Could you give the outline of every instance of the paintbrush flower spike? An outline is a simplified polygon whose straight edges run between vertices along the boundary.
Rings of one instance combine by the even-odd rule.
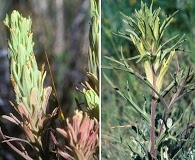
[[[46,111],[49,97],[52,90],[51,86],[43,88],[43,85],[46,74],[42,66],[41,72],[38,68],[37,64],[33,50],[34,43],[32,40],[33,34],[31,31],[31,27],[32,23],[31,18],[25,18],[21,16],[19,12],[13,11],[10,17],[7,15],[4,22],[8,30],[9,35],[8,44],[9,49],[8,56],[10,64],[10,77],[14,90],[16,98],[16,104],[11,103],[21,117],[22,118],[16,118],[11,112],[10,116],[2,116],[12,122],[18,125],[24,132],[27,137],[28,141],[33,145],[36,151],[42,153],[44,149],[42,142],[42,133],[44,126],[50,119],[56,115],[57,109],[56,109],[50,114],[46,114]]]
[[[163,42],[164,34],[165,31],[173,19],[173,17],[178,11],[174,12],[171,16],[166,16],[162,23],[159,15],[161,9],[159,8],[153,11],[153,4],[149,7],[141,1],[141,9],[135,12],[132,17],[128,16],[121,12],[120,11],[121,15],[125,18],[124,21],[126,23],[131,27],[127,29],[125,34],[120,32],[118,35],[125,38],[129,40],[134,44],[138,51],[139,55],[135,57],[129,58],[128,60],[138,59],[137,62],[143,62],[144,67],[147,79],[153,85],[153,73],[157,75],[156,90],[160,93],[165,73],[167,72],[168,68],[176,50],[178,50],[180,46],[184,40],[184,35],[174,44],[171,47],[164,49],[164,46],[170,42],[178,37],[178,35],[172,37],[165,42]]]
[[[67,118],[66,121],[67,126],[63,129],[61,128],[57,128],[57,132],[58,132],[62,135],[66,142],[63,148],[59,147],[58,148],[58,152],[62,157],[67,158],[79,160],[92,160],[94,159],[94,155],[98,146],[98,136],[99,126],[98,121],[94,118],[95,119],[90,119],[90,118],[86,112],[75,110],[74,116],[71,119]]]

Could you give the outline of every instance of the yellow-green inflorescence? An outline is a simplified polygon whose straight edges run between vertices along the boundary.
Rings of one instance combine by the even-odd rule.
[[[121,12],[121,15],[125,18],[124,22],[128,24],[131,27],[127,29],[126,28],[127,34],[124,34],[119,32],[119,35],[130,40],[136,47],[140,55],[137,56],[129,59],[133,59],[138,58],[137,63],[138,62],[142,61],[143,63],[147,79],[152,85],[153,83],[153,74],[156,74],[157,77],[156,82],[156,89],[159,93],[160,92],[165,74],[168,69],[170,63],[175,52],[179,47],[182,42],[184,41],[183,36],[173,45],[170,48],[164,49],[164,46],[171,41],[177,37],[178,35],[175,36],[163,43],[162,41],[165,30],[172,20],[177,11],[171,15],[165,18],[161,25],[159,14],[161,9],[159,7],[158,9],[153,11],[152,8],[152,3],[149,9],[147,5],[142,2],[141,3],[141,8],[139,11],[135,10],[135,12],[132,17],[127,16]]]
[[[19,125],[23,129],[30,141],[30,142],[37,143],[42,146],[41,142],[40,131],[42,130],[44,121],[52,116],[46,116],[46,109],[49,97],[52,89],[50,86],[45,88],[44,89],[43,84],[46,74],[44,70],[44,66],[42,66],[41,72],[38,68],[34,53],[33,52],[33,48],[34,44],[32,40],[33,34],[31,31],[31,26],[32,22],[30,17],[28,18],[23,18],[18,11],[13,11],[10,17],[7,15],[4,22],[7,27],[10,38],[8,40],[8,45],[9,49],[8,56],[10,63],[10,78],[15,91],[16,99],[16,104],[14,107],[22,117],[22,123],[17,123],[16,119],[12,120]],[[13,116],[10,117],[13,118]]]
[[[33,109],[30,103],[31,95],[31,93],[36,94],[37,100],[37,104],[42,104],[41,103],[43,98],[43,91],[44,93],[43,85],[44,79],[47,73],[42,71],[42,72],[38,70],[37,63],[33,52],[33,48],[34,44],[32,40],[33,34],[31,31],[31,26],[32,22],[30,18],[27,19],[22,17],[17,11],[13,11],[10,18],[9,18],[7,14],[5,21],[4,22],[8,29],[10,34],[10,38],[8,41],[9,48],[8,57],[10,61],[10,69],[11,75],[10,75],[12,83],[14,86],[14,90],[16,94],[16,100],[17,104],[24,103],[26,103],[28,111],[32,113]],[[40,109],[38,110],[42,110],[42,107],[39,105]]]

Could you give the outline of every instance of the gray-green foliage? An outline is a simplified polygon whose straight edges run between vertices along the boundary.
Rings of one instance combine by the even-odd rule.
[[[193,152],[193,147],[186,147],[187,143],[194,144],[194,141],[191,136],[195,132],[192,128],[189,135],[186,128],[191,128],[192,123],[194,126],[194,115],[189,119],[189,110],[194,113],[194,109],[189,107],[186,109],[180,104],[179,100],[195,89],[193,82],[194,74],[193,69],[189,68],[185,70],[179,68],[172,74],[172,78],[168,85],[164,83],[166,78],[166,74],[175,54],[184,41],[182,37],[169,47],[169,42],[177,38],[179,36],[174,36],[165,42],[163,42],[165,28],[169,25],[172,20],[174,14],[168,17],[165,17],[164,21],[159,18],[160,9],[152,11],[152,4],[149,9],[142,1],[140,11],[136,10],[132,17],[127,16],[121,13],[123,17],[125,17],[125,23],[129,24],[125,34],[119,32],[119,35],[131,41],[137,49],[139,55],[134,57],[128,57],[124,55],[122,49],[120,58],[116,59],[112,57],[105,57],[110,61],[110,65],[103,66],[103,68],[114,70],[119,73],[123,72],[128,75],[132,75],[150,89],[152,90],[152,95],[146,96],[143,106],[137,105],[138,98],[133,99],[130,86],[128,80],[125,90],[122,86],[118,86],[117,82],[105,75],[106,79],[115,90],[122,97],[121,100],[126,102],[138,113],[139,117],[135,116],[129,112],[129,117],[134,116],[134,121],[132,117],[128,128],[129,134],[123,134],[120,128],[119,135],[121,139],[116,142],[128,150],[132,158],[165,159],[177,158],[181,156],[181,152],[185,152],[185,156],[190,155],[186,152],[189,150]],[[131,61],[138,58],[137,63],[143,64],[145,71],[145,76],[133,70]],[[187,126],[181,126],[180,123],[184,124]],[[183,120],[186,119],[186,124]],[[165,97],[169,95],[170,98]],[[159,24],[163,21],[162,25]],[[122,77],[121,77],[124,83],[125,83]],[[123,126],[118,127],[122,128]]]

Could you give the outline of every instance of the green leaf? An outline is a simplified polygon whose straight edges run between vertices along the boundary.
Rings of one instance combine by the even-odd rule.
[[[111,80],[104,74],[106,73],[103,73],[103,74],[105,78],[111,86],[111,87],[115,89],[115,91],[119,93],[119,95],[121,95],[124,99],[128,101],[131,106],[139,113],[137,114],[141,114],[139,115],[144,118],[148,123],[149,125],[150,123],[149,115],[147,115],[147,113],[140,109],[138,105],[130,98],[126,97],[120,90],[119,88],[115,86]]]

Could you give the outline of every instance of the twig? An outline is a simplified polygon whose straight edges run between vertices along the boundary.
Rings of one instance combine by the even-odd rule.
[[[156,159],[156,145],[155,141],[156,143],[155,136],[155,124],[156,108],[156,103],[157,105],[155,98],[154,98],[156,95],[154,91],[152,91],[152,95],[151,110],[151,127],[150,131],[151,145],[151,149],[152,159]],[[153,65],[152,65],[153,81],[153,87],[156,88],[156,73]]]
[[[115,126],[111,127],[111,129],[120,128],[130,128],[132,126],[130,125],[126,125],[122,126]]]
[[[58,106],[60,110],[60,115],[63,121],[65,121],[65,118],[63,113],[62,110],[59,99],[57,93],[57,91],[55,85],[53,76],[50,65],[48,57],[46,51],[45,53],[46,59],[48,66],[49,70],[52,83],[52,85],[54,89],[54,91],[58,105]]]

